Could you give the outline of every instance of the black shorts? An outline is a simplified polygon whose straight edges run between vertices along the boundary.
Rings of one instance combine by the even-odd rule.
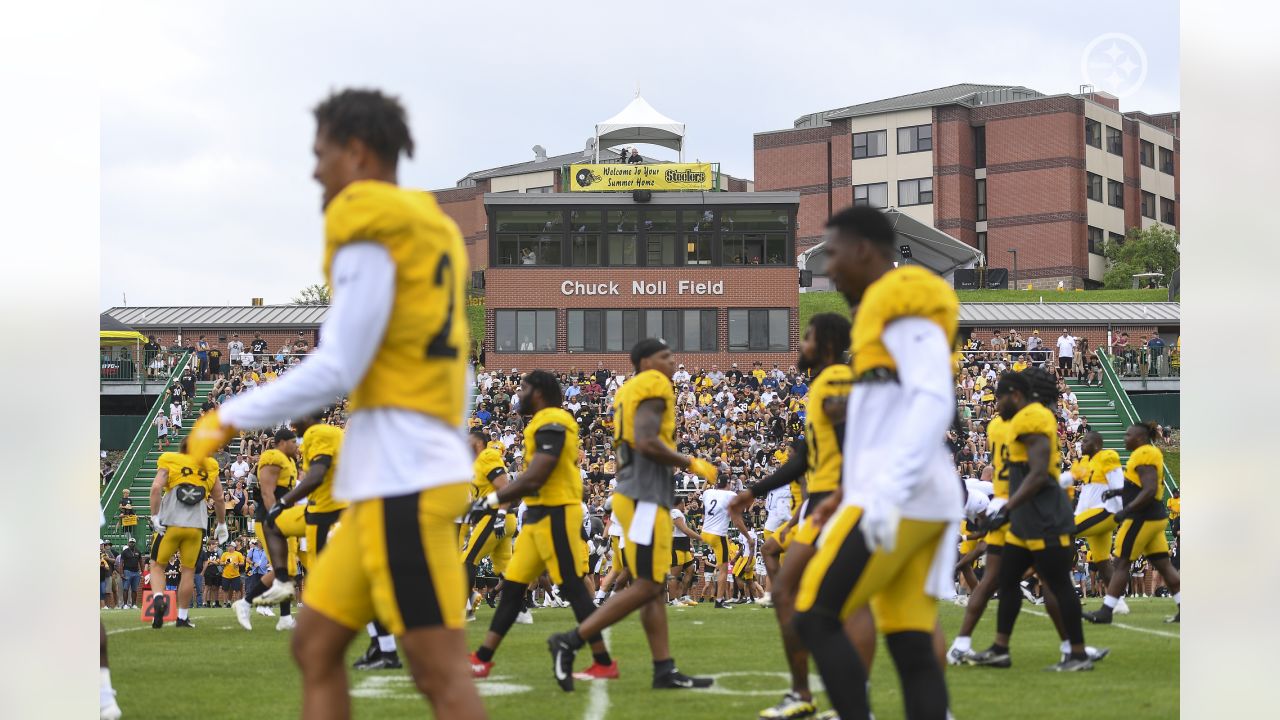
[[[242,586],[243,578],[239,577],[233,578],[226,578],[222,578],[221,588],[229,592],[241,592]]]
[[[222,578],[220,574],[216,574],[211,576],[205,574],[205,586],[211,588],[220,588],[222,584]]]

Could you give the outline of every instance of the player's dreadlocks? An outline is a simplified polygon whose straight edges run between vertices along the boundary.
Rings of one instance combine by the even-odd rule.
[[[819,356],[832,358],[836,362],[842,362],[850,346],[850,336],[851,324],[848,318],[840,314],[834,313],[820,313],[810,319],[809,324],[813,329]]]
[[[562,390],[556,375],[544,370],[534,370],[524,375],[523,382],[540,395],[547,407],[560,407],[563,400]]]
[[[401,153],[413,158],[414,143],[407,125],[405,110],[397,97],[385,95],[379,90],[346,89],[331,95],[314,108],[313,113],[319,128],[335,143],[342,144],[353,138],[359,139],[384,162],[394,167]]]
[[[1161,436],[1160,426],[1154,421],[1150,420],[1134,424],[1134,426],[1144,429],[1148,442],[1155,443]]]
[[[1056,408],[1059,396],[1057,384],[1053,376],[1041,368],[1035,367],[1029,367],[1020,372],[1029,380],[1031,388],[1031,395],[1028,400],[1039,402],[1052,409]]]

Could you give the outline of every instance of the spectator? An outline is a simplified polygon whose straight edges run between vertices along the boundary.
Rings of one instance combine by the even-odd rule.
[[[256,362],[260,363],[265,361],[268,350],[268,343],[262,338],[260,333],[254,332],[254,338],[250,344],[250,349],[253,355],[253,360],[250,362]]]
[[[153,423],[157,432],[157,442],[160,448],[167,451],[169,444],[169,435],[171,422],[168,416],[162,412],[158,413]]]
[[[204,335],[200,335],[196,347],[197,369],[197,373],[200,379],[207,380],[209,371],[209,344]]]
[[[139,604],[138,592],[140,585],[142,565],[142,555],[137,549],[137,540],[130,536],[125,547],[121,552],[119,557],[122,573],[121,591],[123,596],[120,606],[125,609],[137,608]]]
[[[1158,334],[1153,333],[1147,343],[1149,351],[1150,375],[1159,376],[1162,371],[1164,358],[1165,342]]]
[[[1065,327],[1057,341],[1057,345],[1059,364],[1059,373],[1064,374],[1070,372],[1076,347],[1076,339],[1068,333]]]
[[[227,354],[230,367],[243,366],[243,355],[245,351],[245,345],[239,338],[238,334],[232,334],[231,339],[227,346]]]

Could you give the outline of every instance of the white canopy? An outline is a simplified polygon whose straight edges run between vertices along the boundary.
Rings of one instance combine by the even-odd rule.
[[[612,118],[596,124],[597,154],[600,147],[612,147],[629,143],[640,143],[656,145],[673,149],[682,154],[686,126],[663,115],[654,109],[637,93],[636,97],[619,113]]]

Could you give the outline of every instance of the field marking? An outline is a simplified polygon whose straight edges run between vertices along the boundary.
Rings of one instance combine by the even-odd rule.
[[[605,720],[610,706],[608,694],[608,680],[593,680],[591,684],[587,707],[583,717],[584,720]],[[611,628],[606,628],[601,634],[607,648],[611,634]]]
[[[423,697],[416,687],[412,677],[405,675],[369,675],[361,679],[350,691],[350,697],[385,700],[410,700],[421,701]],[[480,697],[489,697],[525,693],[531,691],[532,687],[520,684],[505,682],[511,676],[495,676],[475,682]]]
[[[1155,630],[1114,622],[1110,624],[1115,627],[1141,633],[1144,633],[1177,640],[1180,640],[1180,635],[1178,634]],[[1038,616],[1048,618],[1047,613],[1028,609],[1022,611]]]
[[[695,691],[712,694],[747,696],[780,696],[790,690],[791,677],[789,673],[770,671],[736,671],[706,675],[717,682],[708,688],[702,688]],[[735,690],[724,687],[718,680],[730,677],[758,677],[777,678],[784,681],[783,687],[777,689]],[[811,688],[815,693],[824,691],[825,689],[819,676],[811,674],[809,679]]]

